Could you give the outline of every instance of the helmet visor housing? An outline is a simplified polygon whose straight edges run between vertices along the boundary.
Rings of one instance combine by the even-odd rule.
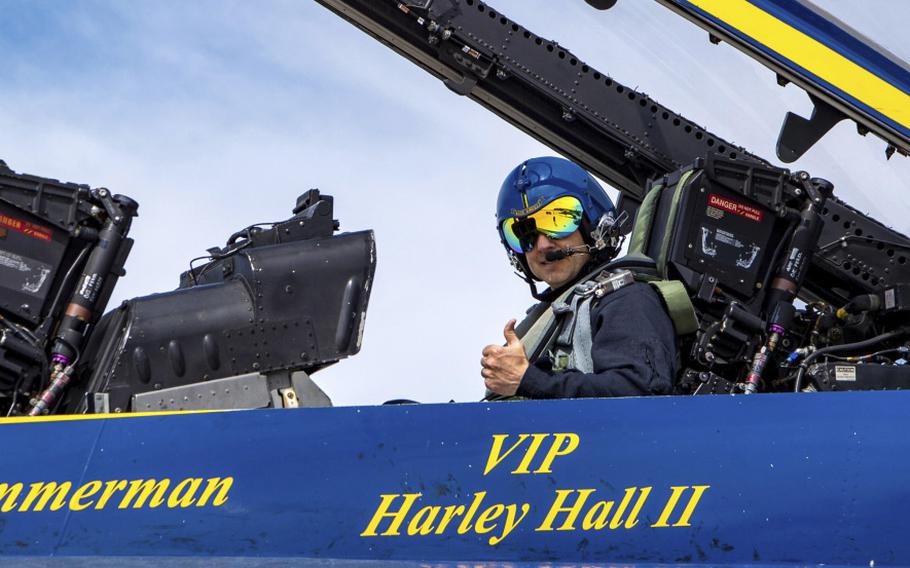
[[[502,221],[500,228],[504,239],[509,248],[517,254],[524,254],[532,249],[538,233],[542,234],[551,239],[559,239],[566,238],[578,229],[582,221],[583,207],[580,201],[572,196],[563,196],[555,199],[533,213],[523,217],[509,217]]]

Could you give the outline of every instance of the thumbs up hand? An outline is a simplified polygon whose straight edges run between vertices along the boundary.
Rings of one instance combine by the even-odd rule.
[[[511,396],[515,394],[529,363],[526,353],[515,331],[516,320],[512,319],[506,325],[504,329],[505,346],[493,345],[486,346],[483,350],[481,362],[482,367],[481,374],[485,380],[486,388],[495,393],[506,396]]]

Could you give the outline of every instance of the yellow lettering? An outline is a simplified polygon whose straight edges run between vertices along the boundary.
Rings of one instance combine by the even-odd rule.
[[[478,534],[486,534],[496,528],[496,524],[494,524],[487,526],[487,522],[494,520],[500,516],[505,510],[505,506],[501,504],[497,504],[484,510],[479,517],[475,526],[475,529]]]
[[[55,511],[60,509],[66,505],[66,495],[69,491],[72,485],[69,481],[58,485],[55,481],[46,483],[40,482],[30,485],[30,490],[18,511],[28,511],[33,502],[37,499],[39,500],[32,511],[42,511],[52,497],[54,499],[49,510]]]
[[[567,497],[576,491],[574,490],[556,490],[557,496],[544,521],[535,531],[553,531],[552,524],[559,513],[567,513],[567,516],[561,527],[555,530],[561,531],[568,530],[574,530],[574,523],[581,511],[585,502],[590,495],[595,492],[595,489],[581,489],[577,491],[579,495],[574,505],[570,507],[563,507]]]
[[[115,481],[107,481],[105,484],[105,489],[95,506],[96,511],[104,508],[109,500],[113,495],[117,491],[125,489],[127,485],[127,480],[117,480]]]
[[[81,500],[98,492],[101,488],[103,484],[100,480],[95,480],[78,487],[70,499],[69,506],[70,510],[79,511],[89,508],[95,501],[88,501],[87,503],[83,504]]]
[[[671,486],[672,493],[658,519],[654,524],[650,525],[650,527],[670,527],[667,523],[681,496],[690,486]]]
[[[432,524],[441,509],[439,506],[428,506],[419,510],[412,519],[408,526],[408,535],[413,536],[419,534],[423,536],[429,535],[433,532],[434,528]]]
[[[526,474],[530,473],[529,468],[531,462],[540,448],[543,442],[550,434],[532,434],[532,443],[526,452],[524,457],[517,468],[510,473],[515,474]]]
[[[5,499],[1,508],[0,511],[5,512],[9,512],[16,508],[17,504],[17,500],[23,488],[23,483],[17,483],[10,485],[6,483],[0,483],[0,500]]]
[[[578,435],[573,433],[558,433],[554,435],[555,439],[543,461],[538,469],[534,471],[535,474],[548,473],[552,473],[552,464],[556,457],[568,455],[578,448],[580,440]],[[564,448],[560,449],[564,441],[568,442]]]
[[[397,536],[400,534],[399,529],[405,518],[409,510],[416,500],[422,496],[422,493],[414,493],[412,494],[385,494],[381,495],[381,502],[374,515],[367,527],[359,536],[377,536],[376,530],[380,523],[384,517],[391,517],[392,521],[387,530],[381,536]],[[395,512],[388,511],[390,505],[400,496],[404,496],[404,502],[399,510]]]
[[[168,498],[167,503],[167,508],[186,508],[191,506],[195,501],[195,495],[202,482],[202,478],[187,478],[174,487]],[[185,490],[185,494],[181,495]]]
[[[597,501],[586,514],[583,520],[582,525],[583,530],[602,530],[608,526],[608,517],[615,501]]]
[[[528,434],[520,434],[517,442],[510,447],[505,453],[500,456],[504,441],[508,438],[508,434],[498,434],[493,436],[493,444],[491,448],[483,475],[485,476],[491,471],[528,438]]]
[[[465,509],[464,505],[460,505],[456,506],[446,506],[444,509],[444,516],[436,530],[437,535],[443,534],[448,525],[455,516],[463,514]]]
[[[486,492],[477,492],[465,516],[457,529],[458,534],[465,534],[471,530],[471,522],[470,522],[486,495]]]
[[[207,484],[196,504],[197,507],[203,507],[208,503],[208,499],[217,491],[217,494],[212,502],[212,506],[220,506],[227,502],[228,498],[228,493],[233,484],[234,478],[230,477],[221,478],[219,477],[214,477],[206,480]]]
[[[608,528],[615,529],[622,525],[622,517],[636,490],[636,487],[625,488],[625,494],[613,517]]]
[[[489,538],[488,543],[491,545],[495,545],[502,541],[505,537],[509,535],[512,531],[524,518],[530,509],[530,505],[526,503],[521,505],[522,515],[516,519],[517,509],[517,505],[511,504],[506,507],[507,516],[503,532],[498,538],[494,536]]]
[[[638,524],[637,518],[640,512],[652,489],[649,485],[648,487],[641,487],[639,497],[629,516],[625,521],[624,528],[630,529]]]
[[[694,511],[703,494],[710,486],[706,485],[692,487],[694,491],[691,497],[679,520],[672,526],[677,527],[686,527],[691,526],[689,523],[690,518]]]
[[[170,479],[164,479],[158,482],[154,479],[144,480],[133,480],[129,482],[130,487],[118,506],[119,509],[125,509],[130,507],[131,501],[136,500],[132,505],[133,509],[138,509],[144,506],[146,501],[150,496],[149,506],[153,508],[159,506],[165,502],[164,495],[170,484]]]

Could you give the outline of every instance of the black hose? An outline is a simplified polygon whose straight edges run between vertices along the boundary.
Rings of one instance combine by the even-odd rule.
[[[62,294],[76,270],[80,269],[85,258],[88,254],[91,247],[88,243],[80,251],[67,271],[58,289],[54,299],[50,306],[45,319],[39,327],[43,336],[48,334],[54,322],[54,316],[59,307]]]
[[[815,351],[806,357],[801,364],[795,381],[794,392],[799,392],[803,376],[809,365],[813,360],[825,354],[839,351],[863,349],[884,341],[898,337],[907,333],[907,328],[902,328],[889,332],[858,342],[827,347]]]

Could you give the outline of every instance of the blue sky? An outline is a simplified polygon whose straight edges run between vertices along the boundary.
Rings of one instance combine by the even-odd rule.
[[[14,170],[110,188],[140,201],[140,212],[131,234],[137,241],[111,306],[125,298],[173,289],[189,261],[249,223],[287,218],[298,194],[313,186],[333,195],[343,230],[375,229],[379,264],[361,353],[314,376],[338,404],[370,404],[399,397],[424,401],[475,400],[482,396],[479,355],[484,344],[500,341],[504,321],[520,315],[530,302],[525,285],[511,273],[494,230],[493,207],[501,178],[524,158],[553,153],[464,98],[457,97],[428,75],[312,1],[70,2],[0,0],[4,17],[0,22],[0,155]],[[755,153],[771,158],[780,122],[786,110],[809,113],[809,102],[798,88],[778,88],[771,73],[726,45],[711,46],[703,33],[652,1],[622,0],[610,12],[597,12],[578,1],[506,0],[490,4],[535,32],[557,40],[585,61]],[[861,138],[845,122],[794,167],[831,180],[843,199],[908,233],[910,159],[884,160],[884,143],[873,137]],[[832,1],[818,3],[906,59],[910,59],[901,24],[910,18],[910,5],[887,1]]]

